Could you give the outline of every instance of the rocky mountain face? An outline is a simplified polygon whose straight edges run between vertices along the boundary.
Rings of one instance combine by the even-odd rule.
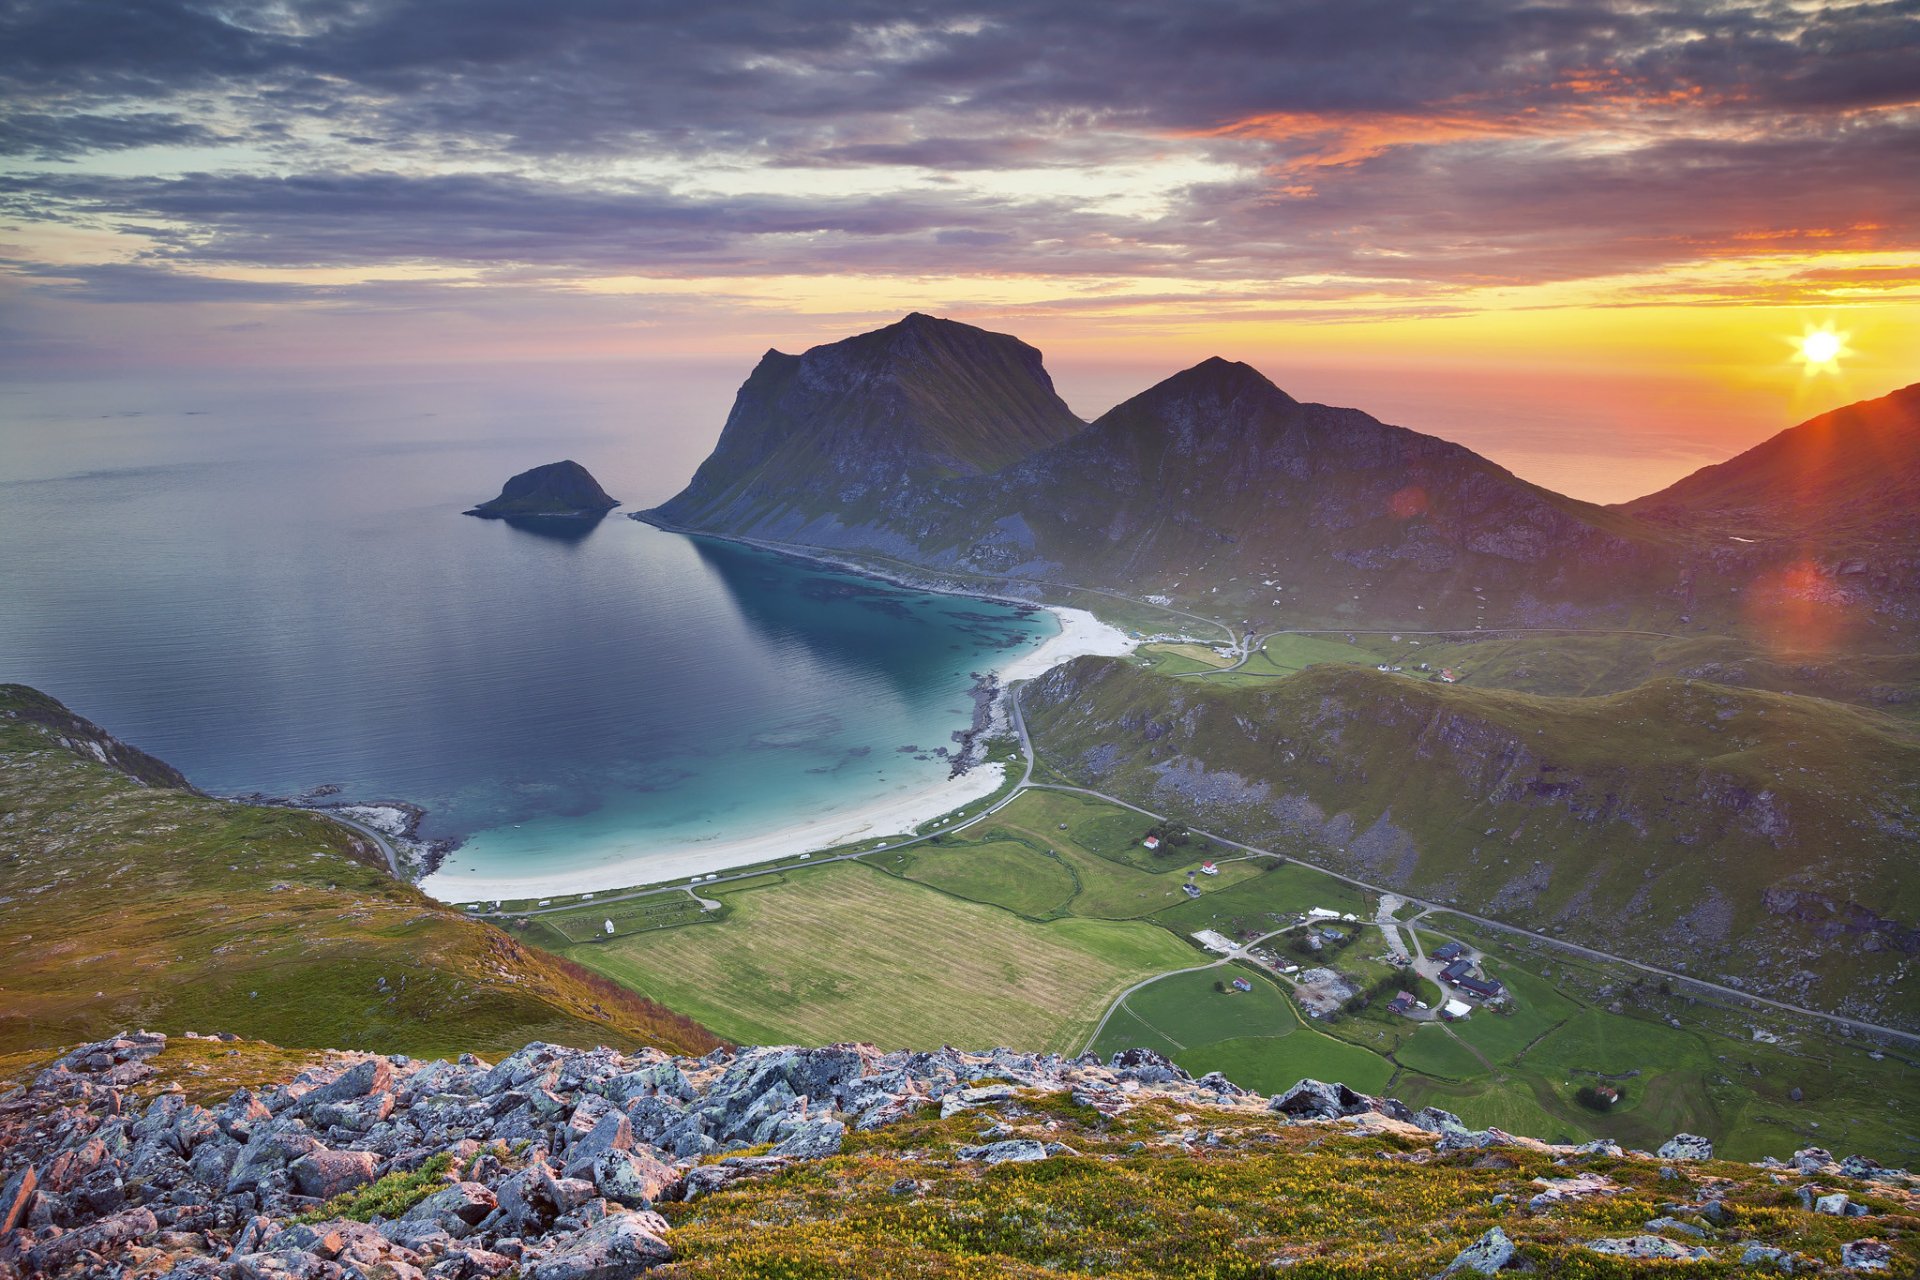
[[[1453,626],[1476,621],[1547,623],[1626,614],[1649,599],[1678,610],[1685,588],[1657,541],[1630,519],[1529,485],[1463,447],[1379,422],[1360,411],[1298,403],[1250,367],[1214,358],[1178,374],[1083,427],[1056,398],[1037,352],[1011,338],[920,315],[892,327],[793,357],[770,352],[743,388],[717,447],[684,493],[641,517],[684,528],[881,556],[927,568],[1012,580],[1092,585],[1266,615],[1374,616],[1384,611]]]
[[[182,790],[197,793],[182,773],[164,761],[123,742],[46,694],[22,684],[0,685],[0,716],[44,727],[53,743],[83,758],[106,766],[144,786]]]
[[[1548,1268],[1554,1274],[1632,1275],[1683,1259],[1803,1270],[1912,1268],[1920,1182],[1904,1172],[1810,1148],[1756,1167],[1714,1161],[1706,1140],[1680,1134],[1655,1153],[1627,1153],[1609,1142],[1554,1146],[1310,1079],[1268,1099],[1213,1074],[1197,1081],[1148,1051],[1073,1060],[1007,1052],[881,1053],[866,1045],[719,1051],[698,1059],[531,1044],[496,1063],[350,1055],[199,1104],[160,1072],[219,1058],[224,1040],[134,1033],[78,1047],[0,1100],[0,1273],[171,1278],[178,1280],[466,1280],[515,1274],[528,1280],[621,1280],[633,1276],[998,1274],[1187,1274],[1203,1253],[1208,1274],[1239,1275],[1331,1257],[1360,1262],[1363,1275]],[[1228,1231],[1251,1192],[1259,1231]],[[1199,1195],[1214,1230],[1186,1221]]]
[[[1849,405],[1781,433],[1726,462],[1700,470],[1664,490],[1620,506],[1618,510],[1651,525],[1674,529],[1698,539],[1697,555],[1728,578],[1754,580],[1786,570],[1796,577],[1777,588],[1920,621],[1920,383],[1886,396]]]
[[[464,513],[490,519],[502,518],[556,516],[599,516],[619,505],[582,465],[571,459],[533,468],[511,477],[497,497]]]
[[[916,313],[886,328],[794,355],[769,350],[742,387],[714,451],[683,492],[650,515],[674,526],[793,541],[831,536],[817,521],[869,526],[880,539],[910,526],[926,485],[998,470],[1075,433],[1083,426],[1055,393],[1037,350],[1012,337]]]
[[[1557,698],[1447,686],[1361,667],[1327,666],[1237,689],[1152,676],[1124,662],[1087,658],[1055,669],[1028,687],[1023,704],[1043,758],[1085,784],[1379,885],[1744,990],[1881,1023],[1920,1028],[1910,986],[1920,968],[1920,871],[1907,854],[1920,839],[1920,741],[1908,726],[1871,711],[1795,696],[1663,678],[1609,697]]]

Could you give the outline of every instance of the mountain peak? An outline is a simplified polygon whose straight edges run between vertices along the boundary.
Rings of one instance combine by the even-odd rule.
[[[1229,360],[1219,356],[1210,357],[1167,378],[1133,398],[1133,402],[1153,403],[1173,399],[1190,399],[1196,396],[1226,402],[1249,399],[1273,407],[1291,406],[1298,403],[1256,368],[1244,362]]]

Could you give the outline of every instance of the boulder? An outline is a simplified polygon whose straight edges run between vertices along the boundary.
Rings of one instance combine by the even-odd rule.
[[[1890,1269],[1893,1256],[1892,1246],[1878,1239],[1865,1239],[1843,1243],[1841,1254],[1842,1265],[1850,1270],[1869,1271],[1886,1271]]]
[[[626,1115],[619,1112],[609,1112],[603,1116],[567,1150],[565,1172],[570,1176],[586,1176],[599,1157],[608,1153],[631,1150],[635,1144],[633,1129]]]
[[[16,1172],[0,1191],[0,1233],[13,1230],[24,1222],[31,1207],[38,1181],[35,1170],[29,1165]]]
[[[377,1161],[373,1153],[364,1151],[337,1151],[320,1148],[300,1157],[289,1168],[292,1184],[299,1194],[327,1200],[373,1181]]]
[[[846,1125],[830,1117],[811,1117],[773,1148],[770,1154],[805,1160],[819,1159],[837,1155],[842,1147]]]
[[[1367,1109],[1371,1100],[1341,1083],[1329,1084],[1306,1077],[1283,1093],[1273,1096],[1269,1102],[1269,1110],[1297,1119],[1332,1119]]]
[[[716,1164],[699,1166],[689,1170],[683,1182],[682,1199],[690,1201],[701,1195],[717,1191],[756,1174],[776,1172],[789,1166],[792,1162],[789,1158],[769,1156],[731,1157]]]
[[[1487,1231],[1475,1242],[1459,1253],[1446,1269],[1446,1274],[1462,1271],[1471,1271],[1490,1276],[1508,1265],[1514,1258],[1516,1249],[1500,1227],[1496,1226]]]
[[[1597,1253],[1637,1260],[1661,1260],[1692,1261],[1711,1257],[1710,1251],[1704,1248],[1680,1244],[1660,1236],[1643,1234],[1625,1238],[1610,1238],[1587,1242],[1585,1247]]]
[[[301,1099],[300,1106],[310,1112],[320,1104],[358,1099],[376,1092],[390,1092],[393,1086],[392,1068],[385,1058],[368,1058],[350,1068],[330,1082],[316,1087]]]
[[[627,1280],[636,1274],[673,1259],[673,1251],[664,1238],[664,1221],[652,1214],[618,1214],[606,1218],[569,1238],[556,1252],[524,1263],[520,1271],[526,1280]]]
[[[498,1207],[498,1200],[491,1189],[478,1182],[463,1181],[436,1192],[416,1204],[402,1215],[403,1220],[432,1222],[456,1237],[466,1234],[467,1229],[476,1226]]]
[[[1666,1141],[1657,1151],[1658,1157],[1665,1160],[1709,1160],[1714,1155],[1711,1141],[1697,1135],[1681,1133]]]
[[[993,1143],[960,1147],[957,1154],[961,1160],[976,1161],[990,1165],[1007,1162],[1022,1162],[1046,1159],[1048,1154],[1045,1145],[1033,1139],[1009,1139]]]
[[[683,1179],[673,1166],[663,1163],[647,1152],[635,1150],[608,1150],[595,1160],[590,1169],[591,1182],[603,1197],[631,1207],[649,1207],[655,1203],[673,1198]]]

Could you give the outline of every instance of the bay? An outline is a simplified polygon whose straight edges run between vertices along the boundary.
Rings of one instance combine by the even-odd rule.
[[[1059,630],[1051,615],[995,602],[917,592],[755,550],[657,531],[622,514],[668,495],[706,442],[634,424],[634,386],[561,379],[526,392],[524,381],[263,386],[238,378],[223,382],[52,383],[7,389],[0,446],[0,679],[38,687],[219,794],[295,795],[323,785],[341,788],[334,800],[407,801],[428,810],[420,835],[464,842],[426,887],[453,897],[607,887],[643,881],[756,840],[776,840],[914,797],[962,801],[990,787],[989,777],[947,790],[948,762],[932,754],[972,721],[971,674],[1001,665]],[[566,456],[582,461],[626,507],[603,521],[519,527],[459,515],[517,470]]]

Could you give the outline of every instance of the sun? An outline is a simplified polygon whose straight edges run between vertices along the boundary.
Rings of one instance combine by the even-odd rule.
[[[1853,353],[1847,345],[1849,333],[1835,330],[1830,319],[1818,327],[1806,326],[1799,337],[1787,340],[1795,349],[1794,358],[1803,362],[1805,374],[1838,373],[1838,360]]]

